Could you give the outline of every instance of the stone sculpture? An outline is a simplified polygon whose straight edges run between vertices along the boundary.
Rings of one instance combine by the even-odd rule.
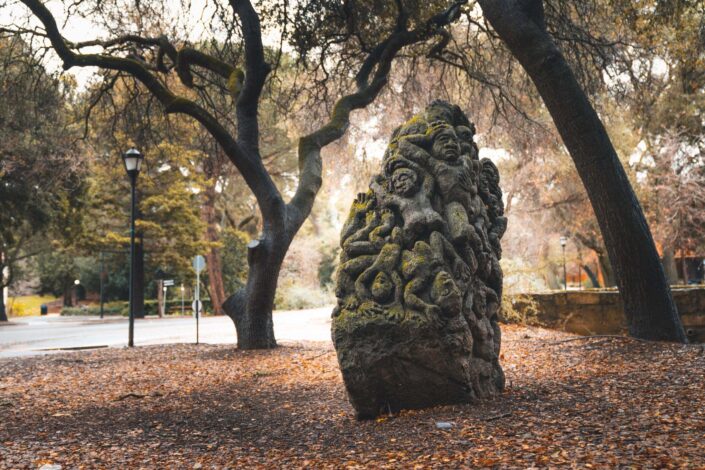
[[[495,395],[504,388],[504,376],[498,361],[500,345],[498,314],[502,292],[501,250],[500,241],[507,227],[497,169],[489,159],[479,159],[477,147],[473,140],[475,128],[458,106],[436,100],[394,132],[384,156],[381,173],[374,178],[367,193],[358,194],[341,234],[341,251],[336,292],[338,304],[333,313],[333,338],[347,391],[359,418],[373,418],[380,413],[452,403],[465,403]]]

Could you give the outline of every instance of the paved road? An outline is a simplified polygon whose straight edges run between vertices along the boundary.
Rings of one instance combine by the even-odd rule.
[[[128,328],[127,319],[120,317],[107,318],[102,321],[96,317],[60,317],[56,314],[45,317],[23,317],[6,324],[0,323],[0,357],[9,357],[42,354],[68,348],[83,348],[99,346],[125,346],[127,342]],[[330,341],[330,315],[332,307],[315,309],[274,313],[275,335],[278,341]],[[153,318],[135,320],[135,344],[139,345],[195,342],[195,318]],[[229,317],[203,317],[200,322],[200,341],[205,343],[234,344],[236,340],[235,328]]]

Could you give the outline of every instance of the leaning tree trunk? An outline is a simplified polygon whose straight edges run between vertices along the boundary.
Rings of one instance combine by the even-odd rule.
[[[614,272],[613,267],[608,255],[605,251],[596,252],[598,259],[599,266],[603,276],[604,286],[607,287],[612,287],[617,285]]]
[[[584,264],[583,267],[591,282],[592,286],[592,288],[600,288],[600,286],[599,281],[597,276],[588,265]]]
[[[573,160],[590,199],[603,236],[623,300],[630,334],[642,339],[687,342],[685,334],[651,234],[639,203],[603,125],[568,64],[546,30],[542,0],[479,0],[484,15],[535,84]]]
[[[215,315],[220,315],[224,314],[222,306],[225,300],[225,294],[222,273],[222,264],[219,250],[213,244],[218,241],[217,224],[217,220],[215,210],[215,202],[216,194],[214,184],[210,184],[205,192],[203,204],[201,207],[201,217],[206,226],[206,241],[211,244],[210,248],[206,251],[206,266],[208,271],[209,291],[213,310]]]

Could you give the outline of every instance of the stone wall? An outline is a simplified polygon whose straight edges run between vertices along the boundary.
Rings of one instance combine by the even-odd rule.
[[[627,328],[620,294],[615,290],[585,290],[581,291],[553,292],[531,294],[523,294],[509,297],[516,312],[529,316],[535,311],[536,320],[540,325],[582,335],[603,334],[626,334]],[[705,288],[701,287],[687,288],[674,288],[673,294],[689,340],[693,342],[705,342]]]

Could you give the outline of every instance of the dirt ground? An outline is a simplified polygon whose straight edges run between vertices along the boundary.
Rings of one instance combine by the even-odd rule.
[[[0,468],[37,468],[45,464],[58,464],[65,468],[428,468],[522,468],[535,467],[612,468],[624,465],[639,468],[705,468],[705,355],[703,347],[645,343],[626,339],[603,338],[583,339],[542,329],[505,326],[501,360],[508,380],[504,395],[490,402],[406,412],[369,422],[357,422],[347,401],[332,346],[325,344],[290,344],[268,352],[240,352],[230,346],[178,345],[99,350],[0,361]],[[452,422],[449,430],[437,429],[436,422]]]

